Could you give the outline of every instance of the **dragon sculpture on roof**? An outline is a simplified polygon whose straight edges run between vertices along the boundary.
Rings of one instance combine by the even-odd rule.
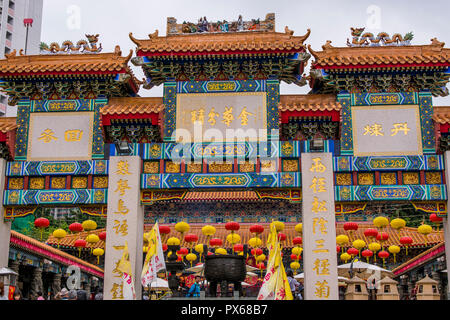
[[[61,46],[55,42],[51,43],[49,46],[41,45],[41,53],[46,54],[58,54],[65,53],[69,54],[88,53],[100,53],[102,49],[102,45],[97,46],[99,34],[94,35],[85,35],[88,41],[84,40],[78,41],[75,46],[72,41],[67,40],[63,42]]]
[[[412,32],[409,32],[403,36],[396,32],[391,38],[387,32],[381,32],[375,37],[373,33],[367,32],[363,33],[365,28],[351,28],[352,42],[347,38],[347,46],[352,47],[375,46],[379,46],[383,45],[388,46],[404,46],[409,45],[414,36]]]

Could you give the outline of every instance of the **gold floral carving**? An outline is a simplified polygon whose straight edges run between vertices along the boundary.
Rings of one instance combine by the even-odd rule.
[[[283,160],[283,171],[290,172],[300,171],[299,170],[298,161],[296,160]]]
[[[416,172],[404,172],[402,176],[403,176],[403,184],[407,185],[414,184],[419,184],[419,174]]]
[[[255,172],[255,164],[247,161],[245,162],[240,164],[239,167],[239,171],[242,172]]]
[[[160,165],[159,161],[146,161],[148,162],[144,162],[144,173],[148,174],[151,173],[156,174],[154,173],[159,173],[159,169]]]
[[[442,184],[442,180],[440,172],[425,172],[426,184]]]
[[[336,185],[350,185],[352,184],[351,175],[350,173],[336,173]]]
[[[384,185],[393,185],[397,184],[396,175],[396,173],[394,172],[382,172],[380,176],[381,184]]]
[[[8,188],[11,190],[19,190],[23,189],[24,179],[22,178],[10,178]]]
[[[177,164],[173,162],[169,161],[167,162],[166,163],[166,173],[180,173],[180,164]]]
[[[276,170],[276,165],[275,161],[270,161],[271,160],[267,161],[261,161],[261,172],[275,172]]]
[[[342,157],[339,161],[338,165],[340,170],[348,169],[349,165],[349,160],[348,162],[347,158]]]
[[[64,177],[53,177],[51,180],[51,189],[65,189],[66,185],[66,178]]]
[[[233,165],[228,163],[216,163],[212,162],[214,163],[209,164],[209,172],[214,173],[229,173],[233,171]]]
[[[358,184],[361,185],[374,185],[374,175],[371,173],[359,173],[358,176]]]
[[[202,164],[198,163],[188,163],[186,168],[188,173],[201,173],[202,171]]]
[[[72,182],[72,188],[77,189],[86,189],[87,187],[87,181],[88,183],[87,177],[73,177]]]
[[[45,178],[41,177],[32,177],[34,178],[30,178],[30,189],[39,190],[44,189],[45,185]]]
[[[106,177],[94,177],[93,182],[93,188],[96,189],[103,189],[108,188],[108,177],[104,176]]]

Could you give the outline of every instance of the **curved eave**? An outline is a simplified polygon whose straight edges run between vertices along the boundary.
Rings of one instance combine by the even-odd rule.
[[[404,64],[355,64],[335,65],[321,64],[313,63],[311,67],[312,69],[335,70],[359,69],[384,69],[407,68],[426,68],[445,67],[449,67],[450,63],[426,63]]]
[[[167,51],[160,51],[156,52],[152,51],[147,51],[142,49],[137,51],[137,56],[158,57],[158,56],[167,57],[167,56],[174,57],[197,56],[218,56],[223,55],[227,56],[250,55],[255,55],[278,54],[289,54],[305,52],[305,48],[301,47],[303,48],[284,50],[232,50],[204,51],[185,51],[181,52]]]

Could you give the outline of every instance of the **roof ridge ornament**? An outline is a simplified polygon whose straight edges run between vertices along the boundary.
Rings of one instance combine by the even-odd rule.
[[[431,44],[432,46],[436,46],[442,48],[445,46],[445,42],[442,42],[438,41],[436,37],[431,39]]]
[[[265,20],[257,19],[252,19],[249,21],[244,21],[241,14],[238,19],[230,22],[226,20],[214,22],[208,21],[206,17],[201,17],[197,23],[183,21],[181,24],[177,24],[177,19],[173,17],[167,17],[167,35],[193,34],[200,33],[217,33],[240,32],[256,31],[271,32],[275,32],[275,13],[268,13],[265,18]]]
[[[395,33],[391,38],[387,32],[381,32],[375,37],[373,33],[367,32],[363,33],[365,28],[351,28],[352,42],[347,38],[347,46],[352,47],[378,46],[406,46],[410,45],[410,43],[414,36],[413,32],[408,32],[403,37],[400,33]]]
[[[80,40],[74,45],[72,41],[68,40],[64,41],[61,46],[55,42],[52,43],[48,46],[46,43],[42,42],[40,46],[40,53],[43,54],[91,54],[100,53],[103,49],[101,44],[97,46],[99,34],[94,35],[90,35],[86,34],[87,41],[85,40]]]

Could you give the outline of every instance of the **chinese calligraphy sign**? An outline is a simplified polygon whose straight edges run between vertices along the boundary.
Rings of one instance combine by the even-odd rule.
[[[31,113],[30,118],[27,159],[29,161],[76,160],[91,160],[92,152],[92,139],[94,112],[67,112],[63,113],[57,112],[48,112],[46,113]]]
[[[214,137],[216,142],[235,141],[240,141],[242,131],[250,130],[255,130],[257,136],[260,130],[267,130],[267,94],[264,92],[248,92],[232,93],[227,93],[177,94],[176,126],[177,130],[176,135],[177,141],[190,142],[211,142],[214,138],[206,131],[210,129],[214,129]],[[197,137],[194,133],[194,128],[201,127],[202,133]],[[257,137],[250,137],[249,141],[257,141]],[[241,131],[241,133],[237,132],[227,132],[227,130]],[[220,132],[221,137],[217,137],[217,132]],[[190,133],[186,138],[186,131]],[[246,141],[245,136],[241,141]]]
[[[128,243],[129,256],[133,274],[132,279],[136,283],[135,288],[140,291],[140,268],[142,267],[143,225],[143,210],[140,204],[140,198],[139,186],[141,167],[141,162],[139,157],[111,157],[108,181],[110,187],[108,190],[108,212],[112,214],[107,214],[107,240],[105,254],[105,267],[104,298],[110,300],[122,300],[127,298],[122,292],[123,286],[123,281],[121,273],[117,268],[117,265],[122,256],[125,243]],[[126,280],[131,281],[130,276]]]
[[[419,109],[418,105],[397,105],[395,106],[358,106],[352,107],[353,146],[355,156],[362,156],[423,155],[422,142],[421,123]]]
[[[303,153],[301,158],[302,170],[303,200],[302,204],[303,208],[303,244],[305,284],[305,300],[338,300],[337,264],[337,260],[335,252],[335,239],[336,235],[333,175],[332,156],[330,153]]]

